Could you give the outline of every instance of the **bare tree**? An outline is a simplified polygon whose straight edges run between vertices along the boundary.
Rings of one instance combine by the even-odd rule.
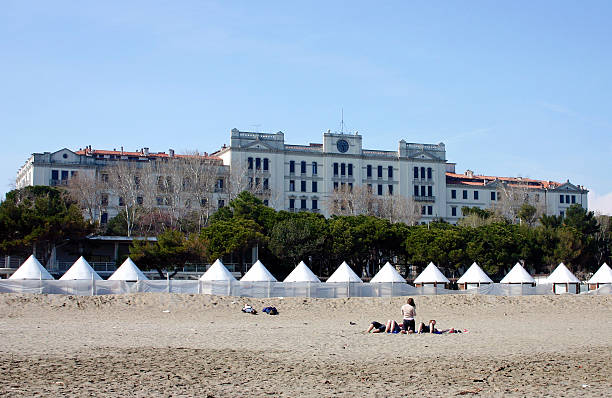
[[[119,162],[109,168],[109,186],[112,192],[118,196],[118,209],[124,210],[126,223],[127,236],[131,236],[135,226],[139,214],[142,210],[144,201],[142,187],[143,175],[142,170],[151,170],[146,167],[139,167],[138,163],[128,162]]]
[[[184,176],[183,187],[187,195],[185,202],[187,208],[193,209],[198,218],[198,229],[203,228],[207,223],[213,209],[213,195],[220,167],[222,167],[219,161],[209,159],[202,155],[197,150],[187,152],[182,156],[181,161],[184,167]]]
[[[83,171],[77,173],[71,177],[66,187],[66,190],[71,198],[75,201],[86,214],[89,220],[100,224],[103,211],[108,205],[108,200],[103,200],[106,194],[107,184],[95,170],[93,173]]]
[[[387,195],[378,200],[378,216],[387,219],[392,223],[401,222],[410,225],[416,225],[421,217],[420,206],[416,203],[412,197],[407,197],[400,195]]]
[[[541,215],[546,213],[546,206],[538,190],[528,186],[527,184],[520,184],[498,183],[497,201],[491,206],[495,214],[508,220],[514,223],[520,223],[519,213],[523,204],[528,204],[537,209],[533,219],[538,219]]]

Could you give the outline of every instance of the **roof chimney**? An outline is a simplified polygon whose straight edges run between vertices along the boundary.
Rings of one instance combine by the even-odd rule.
[[[174,151],[173,149],[169,149],[169,157],[174,157],[175,152]]]
[[[143,154],[146,156],[150,155],[149,154],[149,149],[148,147],[144,147],[143,150]]]

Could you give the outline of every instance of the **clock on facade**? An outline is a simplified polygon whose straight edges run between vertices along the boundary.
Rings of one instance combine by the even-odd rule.
[[[349,145],[347,141],[343,139],[341,139],[337,141],[337,148],[339,152],[344,153],[348,151],[349,147]]]

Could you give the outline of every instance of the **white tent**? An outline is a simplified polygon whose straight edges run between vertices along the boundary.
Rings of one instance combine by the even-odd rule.
[[[439,284],[447,287],[450,282],[441,272],[436,265],[432,261],[428,265],[414,281],[414,286],[418,287],[430,284],[436,286]]]
[[[535,287],[535,279],[522,267],[520,263],[517,262],[513,268],[508,272],[500,282],[500,283],[505,284],[528,284]]]
[[[31,255],[8,279],[22,279],[39,280],[54,280],[53,276],[41,265],[34,255]]]
[[[466,289],[479,287],[483,284],[489,284],[494,283],[485,272],[480,268],[475,261],[468,270],[461,276],[457,282],[460,289]]]
[[[579,293],[579,288],[580,282],[567,268],[562,262],[557,267],[546,279],[545,283],[554,285],[552,287],[554,294],[565,293]]]
[[[108,279],[109,280],[133,281],[144,280],[148,280],[149,278],[145,276],[132,260],[128,257],[121,265]]]
[[[401,283],[406,283],[406,281],[392,265],[388,261],[378,272],[371,280],[370,283],[384,283],[388,282]]]
[[[265,267],[258,259],[251,267],[248,271],[239,281],[258,282],[277,282],[277,280]]]
[[[606,264],[608,263],[603,263],[602,265],[589,280],[587,283],[589,284],[589,289],[593,290],[598,288],[604,284],[612,284],[612,269]]]
[[[302,260],[289,275],[285,278],[283,282],[311,282],[320,283],[320,280],[318,278]]]
[[[342,263],[336,270],[327,280],[328,283],[342,282],[363,283],[363,282],[357,275],[348,265],[346,262],[342,262]]]
[[[227,269],[221,261],[218,258],[211,266],[199,279],[205,281],[236,281],[236,279]]]
[[[102,280],[102,278],[98,275],[84,258],[82,255],[59,280]]]

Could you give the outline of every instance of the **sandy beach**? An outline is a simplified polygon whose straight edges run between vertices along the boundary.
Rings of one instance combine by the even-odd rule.
[[[441,396],[612,396],[612,296],[541,296],[507,297],[459,295],[441,296],[416,296],[417,320],[437,319],[439,328],[453,327],[467,329],[468,333],[444,335],[392,335],[363,333],[372,320],[400,319],[400,308],[406,298],[309,299],[305,298],[252,299],[201,295],[145,294],[89,297],[5,294],[0,296],[0,395],[5,396],[206,397],[281,396],[399,397],[414,394]],[[268,304],[278,308],[279,316],[243,314],[240,310],[246,302],[259,310]]]

